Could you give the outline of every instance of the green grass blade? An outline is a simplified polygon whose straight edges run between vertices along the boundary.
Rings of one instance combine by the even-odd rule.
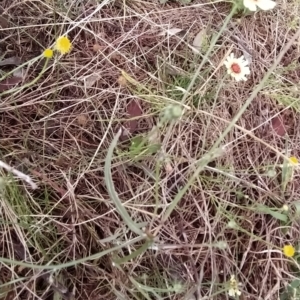
[[[148,248],[150,244],[148,240],[147,242],[143,244],[140,248],[133,252],[131,254],[121,258],[117,259],[114,260],[114,263],[118,265],[128,262],[130,260],[135,258],[146,251]]]
[[[145,235],[138,225],[132,219],[129,215],[127,211],[124,207],[114,187],[111,171],[111,163],[114,149],[116,146],[119,138],[122,132],[121,128],[115,136],[109,147],[105,161],[104,173],[105,175],[105,181],[108,191],[109,195],[111,199],[114,203],[117,209],[117,210],[122,217],[124,221],[131,230],[137,234],[141,236],[145,236]]]
[[[103,251],[83,258],[65,263],[61,264],[53,265],[48,264],[46,265],[40,265],[28,263],[21,261],[9,259],[2,257],[0,257],[0,263],[4,263],[13,265],[17,265],[33,269],[46,270],[60,270],[65,268],[72,267],[78,264],[85,263],[85,262],[93,260],[98,259],[114,251],[118,250],[122,248],[140,241],[144,239],[144,237],[139,236],[129,241],[117,246]]]

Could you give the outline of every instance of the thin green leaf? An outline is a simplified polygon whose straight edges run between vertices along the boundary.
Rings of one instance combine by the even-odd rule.
[[[112,179],[111,168],[111,163],[114,150],[120,137],[122,133],[122,132],[121,128],[115,136],[109,147],[105,161],[104,173],[104,177],[108,192],[111,199],[114,203],[115,205],[117,210],[127,225],[132,231],[141,236],[145,236],[145,235],[138,225],[132,219],[125,208],[124,207],[114,187],[114,184]]]
[[[146,251],[148,249],[150,242],[148,241],[146,241],[140,248],[133,252],[131,254],[121,258],[117,259],[114,260],[114,263],[118,265],[128,262],[130,260],[135,258]]]
[[[139,292],[148,300],[152,300],[152,299],[141,287],[139,283],[135,281],[132,277],[129,277],[130,280]]]
[[[28,263],[22,261],[9,259],[2,257],[0,257],[0,263],[4,263],[8,264],[17,265],[25,267],[32,269],[47,270],[58,270],[56,271],[66,268],[76,266],[77,264],[84,263],[88,261],[95,260],[113,252],[129,245],[131,245],[144,239],[144,237],[140,236],[137,237],[129,241],[125,242],[121,245],[116,246],[92,255],[77,260],[73,260],[66,263],[54,265],[50,265],[50,263],[45,265],[41,265]]]
[[[148,293],[147,295],[145,292],[145,291],[150,292],[157,298],[154,299],[161,300],[163,299],[155,292],[156,289],[157,291],[157,289],[143,285],[138,282],[131,277],[129,277],[130,280],[135,286],[146,298],[151,300],[153,298],[148,298]],[[146,294],[147,296],[145,296]]]
[[[262,213],[269,214],[274,217],[274,218],[284,222],[287,222],[288,220],[287,215],[283,214],[268,207],[263,205],[258,205],[257,208],[258,212]]]
[[[139,285],[140,288],[146,291],[154,293],[155,292],[162,293],[177,292],[178,290],[179,289],[173,286],[175,285],[169,284],[167,286],[167,288],[162,288],[152,287],[142,284],[138,282],[134,279],[131,277],[129,277],[130,280],[133,284],[138,285]]]
[[[285,192],[287,184],[291,181],[293,173],[293,167],[292,167],[287,159],[284,159],[282,170],[282,181],[281,188],[282,186],[282,191]]]
[[[296,215],[299,216],[300,216],[300,201],[296,201],[292,204],[294,204],[296,211]]]

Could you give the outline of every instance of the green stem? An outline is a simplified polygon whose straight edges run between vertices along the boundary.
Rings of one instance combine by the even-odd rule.
[[[257,95],[260,90],[264,87],[264,85],[279,63],[287,51],[290,47],[300,35],[300,27],[295,34],[291,39],[285,46],[279,55],[272,66],[250,96],[237,114],[233,119],[207,154],[206,154],[199,160],[197,169],[191,177],[183,188],[183,189],[178,192],[171,204],[168,208],[162,219],[162,222],[166,221],[179,202],[182,198],[185,193],[197,178],[199,174],[205,167],[208,163],[210,161],[221,155],[222,149],[218,148],[221,143],[225,137],[230,131],[234,126],[250,104]]]
[[[24,85],[19,88],[13,88],[1,93],[0,96],[0,97],[5,95],[18,92],[33,85],[34,84],[39,80],[44,73],[48,65],[49,58],[47,58],[43,67],[41,71],[37,77],[32,80],[32,81]],[[4,77],[5,78],[12,72],[8,72]],[[19,66],[18,68],[12,71],[13,72],[20,68]],[[1,78],[0,81],[1,83]]]
[[[32,63],[39,59],[38,57],[36,58],[35,58],[30,61],[28,61],[17,67],[12,70],[12,71],[5,73],[5,75],[4,75],[0,78],[0,82],[6,79],[9,75],[13,75],[14,72],[18,70],[20,70],[25,66],[30,63]]]
[[[211,43],[199,66],[188,87],[181,101],[183,104],[189,95],[189,92],[192,88],[193,87],[198,76],[204,65],[207,61],[210,54],[214,48],[217,42],[221,35],[224,31],[238,8],[236,4],[234,4],[230,13],[226,18],[223,25],[222,26],[218,33],[216,34]]]
[[[190,186],[191,186],[198,175],[205,167],[211,160],[220,155],[220,151],[216,151],[214,149],[208,153],[201,158],[199,162],[199,166],[193,175],[188,181],[186,185],[179,191],[170,205],[166,211],[162,219],[162,222],[166,221],[181,199]],[[222,33],[226,28],[229,22],[237,9],[237,5],[234,5],[230,13],[225,20],[223,25],[217,35],[213,39],[209,48],[198,68],[195,75],[192,79],[187,89],[187,91],[180,102],[184,102],[188,96],[190,90],[194,85],[197,77],[207,60],[217,41]],[[170,125],[169,133],[172,129]]]
[[[32,269],[47,270],[60,270],[65,268],[72,267],[85,262],[98,259],[104,256],[120,249],[129,245],[131,245],[137,242],[144,240],[144,237],[139,236],[129,241],[123,243],[123,244],[103,251],[83,258],[65,263],[61,264],[54,265],[50,265],[50,263],[45,265],[40,265],[9,259],[2,257],[0,257],[0,263],[4,263],[13,265],[17,265]]]

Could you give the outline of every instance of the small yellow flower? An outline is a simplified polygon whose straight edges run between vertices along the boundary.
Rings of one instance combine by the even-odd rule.
[[[289,158],[289,162],[293,165],[298,165],[299,161],[298,163],[298,159],[294,156],[293,156]]]
[[[53,50],[48,48],[44,50],[43,55],[44,57],[49,59],[53,57]]]
[[[70,52],[71,48],[72,48],[72,44],[69,39],[68,37],[64,36],[60,36],[56,41],[55,49],[61,53],[61,54],[65,54],[69,52]]]
[[[293,257],[295,253],[295,248],[291,245],[285,245],[283,248],[283,252],[285,256],[289,257]]]

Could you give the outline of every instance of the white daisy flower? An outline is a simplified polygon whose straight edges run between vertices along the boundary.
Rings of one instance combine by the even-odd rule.
[[[247,80],[246,75],[248,75],[250,74],[250,70],[248,66],[248,61],[244,59],[244,56],[238,57],[240,58],[235,58],[233,53],[231,53],[227,58],[224,63],[227,69],[227,73],[233,77],[236,81],[240,81],[242,80],[246,81]]]
[[[272,9],[276,6],[276,2],[272,0],[244,0],[243,2],[244,6],[250,10],[251,11],[256,11],[258,7],[263,10],[268,10]]]

